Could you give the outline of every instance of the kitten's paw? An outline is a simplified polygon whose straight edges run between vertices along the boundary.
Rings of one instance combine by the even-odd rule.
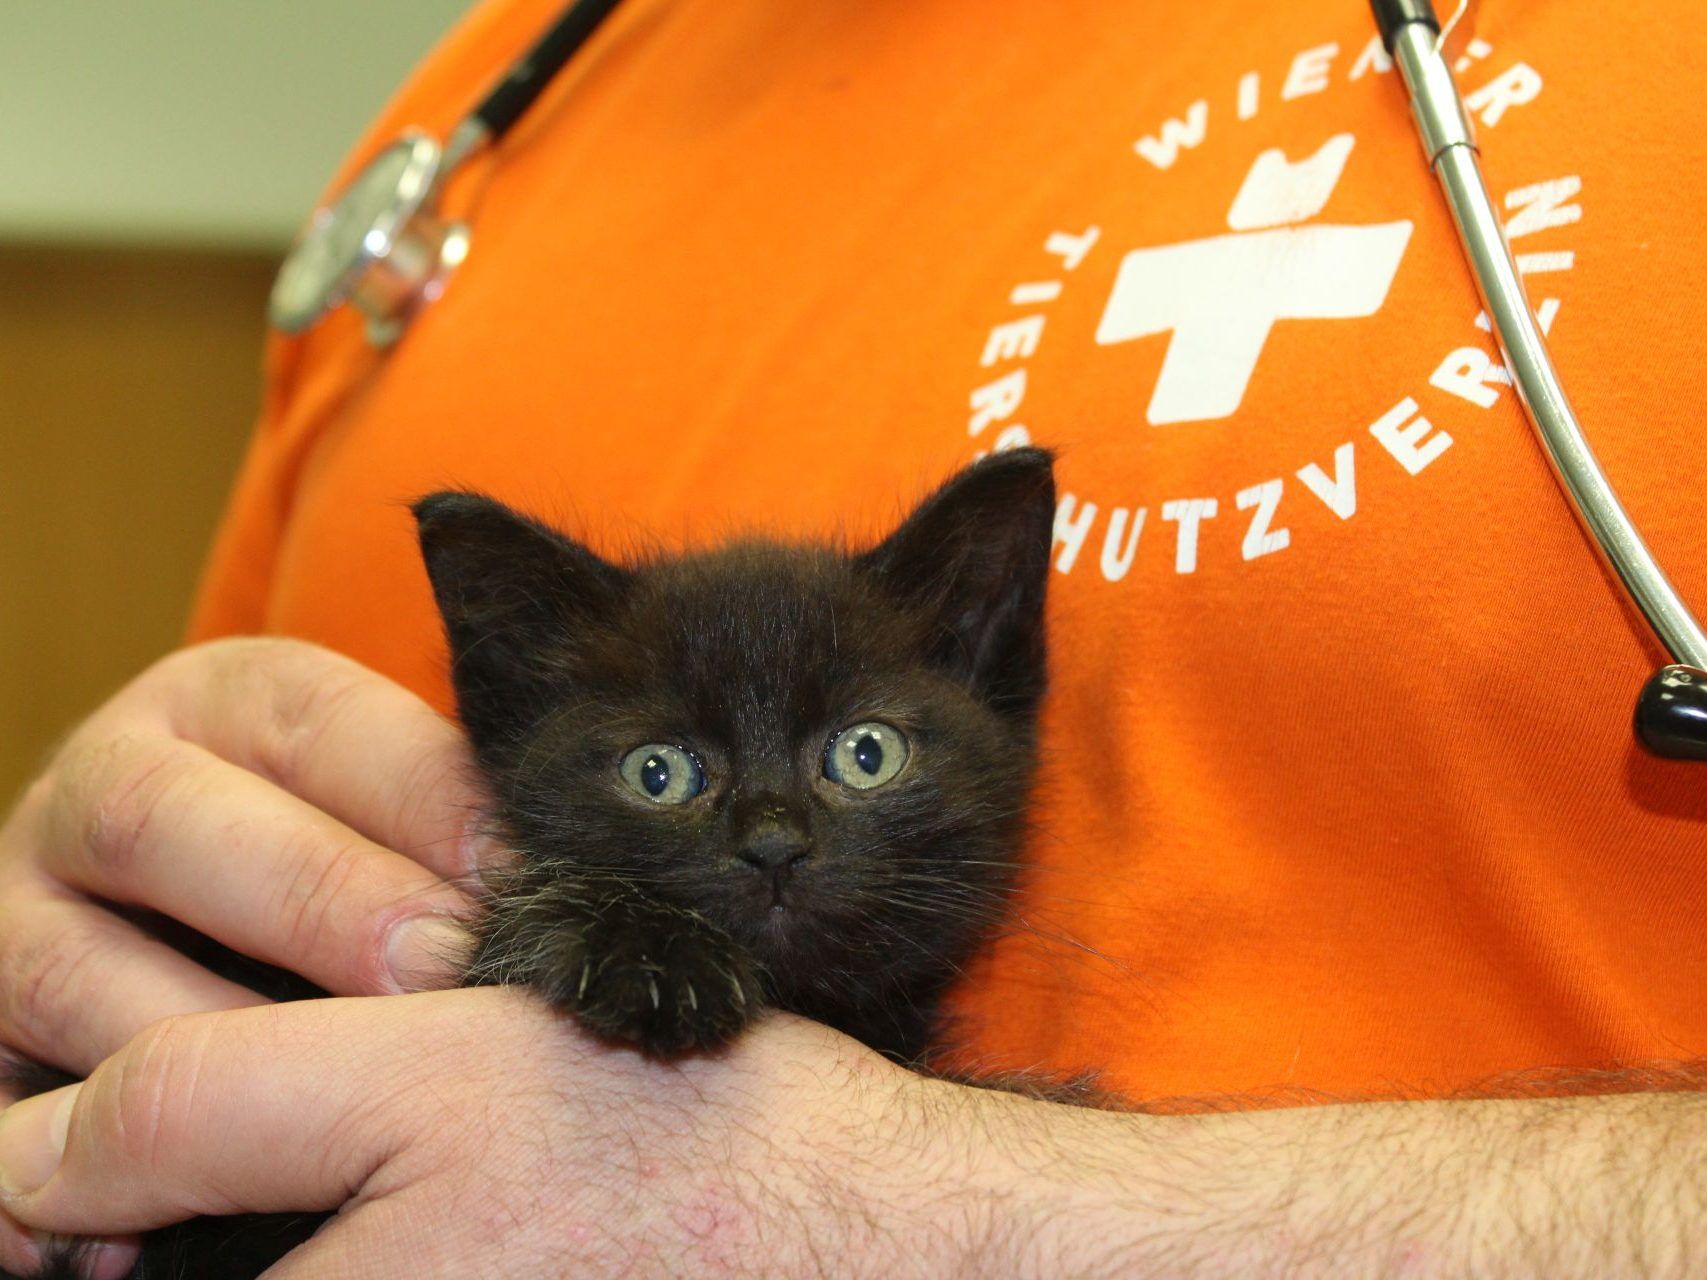
[[[597,919],[562,955],[553,972],[542,974],[536,985],[554,1005],[573,1013],[586,1028],[603,1037],[636,1042],[648,1052],[666,1056],[723,1043],[737,1034],[763,1005],[763,992],[754,963],[734,941],[675,917],[665,925],[618,910]]]

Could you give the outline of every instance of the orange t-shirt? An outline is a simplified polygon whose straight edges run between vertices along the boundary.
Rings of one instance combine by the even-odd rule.
[[[1298,1087],[1350,1093],[1440,1092],[1513,1068],[1687,1058],[1707,1051],[1707,770],[1646,758],[1631,741],[1632,696],[1662,655],[1596,566],[1478,325],[1475,291],[1362,0],[1291,4],[804,0],[627,0],[494,154],[457,175],[446,200],[473,224],[472,255],[389,355],[367,350],[349,314],[271,349],[266,412],[214,557],[193,631],[296,634],[343,650],[449,708],[444,653],[404,501],[447,484],[486,489],[617,554],[641,532],[668,545],[709,541],[738,528],[876,537],[933,483],[985,450],[1028,440],[1060,449],[1051,662],[1033,892],[955,1001],[984,1064],[1104,1068],[1112,1086],[1145,1095]],[[1487,2],[1461,74],[1493,191],[1568,384],[1603,462],[1685,597],[1707,607],[1699,342],[1706,331],[1698,203],[1707,30],[1648,0],[1607,19],[1596,1]],[[477,9],[387,110],[353,160],[414,124],[442,135],[557,12],[556,0],[500,0]]]

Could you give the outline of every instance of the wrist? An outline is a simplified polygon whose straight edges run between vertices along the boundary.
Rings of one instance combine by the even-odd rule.
[[[767,1131],[787,1144],[769,1167],[788,1170],[788,1189],[775,1206],[796,1226],[792,1233],[777,1222],[776,1238],[808,1237],[813,1256],[800,1258],[802,1272],[816,1275],[828,1257],[852,1274],[1115,1275],[1139,1273],[1167,1262],[1180,1241],[1193,1250],[1201,1228],[1217,1216],[1201,1200],[1207,1169],[1187,1176],[1182,1164],[1206,1158],[1184,1131],[1187,1119],[1113,1113],[1047,1102],[917,1075],[830,1031],[800,1023],[821,1036],[809,1054],[767,1053],[767,1075],[781,1063],[798,1077],[787,1084],[773,1077],[758,1097],[791,1099],[788,1108],[768,1111]],[[760,1123],[761,1109],[754,1108],[748,1123]],[[793,1275],[792,1258],[777,1268]]]
[[[911,1112],[922,1117],[920,1145],[933,1157],[913,1162],[917,1182],[909,1202],[926,1206],[937,1221],[956,1225],[953,1234],[924,1225],[925,1242],[936,1250],[932,1261],[974,1274],[1088,1276],[1138,1274],[1167,1255],[1159,1246],[1175,1233],[1190,1235],[1202,1217],[1201,1206],[1163,1192],[1144,1172],[1160,1160],[1170,1160],[1169,1119],[1093,1110],[914,1076]]]
[[[756,1172],[766,1195],[747,1201],[755,1216],[752,1236],[769,1250],[761,1270],[778,1275],[997,1274],[969,1265],[985,1255],[1000,1226],[997,1205],[1015,1195],[1015,1185],[983,1170],[994,1159],[983,1104],[999,1095],[936,1081],[905,1070],[850,1038],[805,1020],[773,1014],[742,1038],[729,1058],[720,1060],[717,1093],[706,1100],[731,1109],[737,1132],[763,1136],[760,1145],[736,1155],[736,1163]]]
[[[1177,1240],[1190,1246],[1212,1215],[1198,1198],[1207,1179],[1183,1176],[1179,1166],[1204,1154],[1186,1138],[1180,1119],[1100,1111],[893,1071],[898,1077],[881,1097],[884,1109],[877,1122],[864,1125],[869,1169],[882,1162],[883,1172],[848,1190],[851,1198],[863,1193],[877,1227],[872,1245],[904,1271],[929,1274],[1114,1276],[1165,1270]],[[1176,1183],[1155,1175],[1160,1168],[1182,1174]]]

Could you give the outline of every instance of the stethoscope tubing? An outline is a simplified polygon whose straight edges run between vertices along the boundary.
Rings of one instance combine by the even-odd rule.
[[[453,130],[445,145],[443,171],[448,174],[476,150],[496,144],[528,109],[619,4],[621,0],[580,0],[568,8],[506,72],[476,107]]]
[[[1410,94],[1418,130],[1430,166],[1439,181],[1518,395],[1573,507],[1595,545],[1674,660],[1696,668],[1707,666],[1707,637],[1659,565],[1610,484],[1566,396],[1522,286],[1521,279],[1479,165],[1475,143],[1437,34],[1423,21],[1409,21],[1393,34],[1393,54]]]
[[[1565,394],[1532,311],[1481,171],[1472,130],[1448,63],[1430,0],[1370,0],[1375,19],[1405,83],[1427,162],[1440,183],[1462,247],[1517,393],[1573,510],[1595,548],[1674,661],[1651,675],[1636,700],[1634,727],[1638,741],[1653,754],[1676,759],[1707,760],[1707,637],[1653,556],[1609,482]],[[1463,16],[1464,4],[1448,28]]]
[[[1576,514],[1590,532],[1596,546],[1675,661],[1697,667],[1707,666],[1707,638],[1649,549],[1610,484],[1569,403],[1523,295],[1517,272],[1502,237],[1472,152],[1455,147],[1437,162],[1436,172],[1452,209],[1514,384]]]

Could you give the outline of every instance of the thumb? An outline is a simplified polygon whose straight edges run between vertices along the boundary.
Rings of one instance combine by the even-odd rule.
[[[409,1140],[409,1109],[388,1104],[408,1091],[408,1084],[374,1069],[398,1062],[392,1041],[421,1028],[389,1007],[414,997],[378,999],[327,999],[176,1017],[152,1024],[106,1061],[84,1082],[19,1102],[0,1115],[0,1210],[30,1227],[54,1233],[107,1235],[150,1229],[201,1214],[324,1210],[338,1207]]]

